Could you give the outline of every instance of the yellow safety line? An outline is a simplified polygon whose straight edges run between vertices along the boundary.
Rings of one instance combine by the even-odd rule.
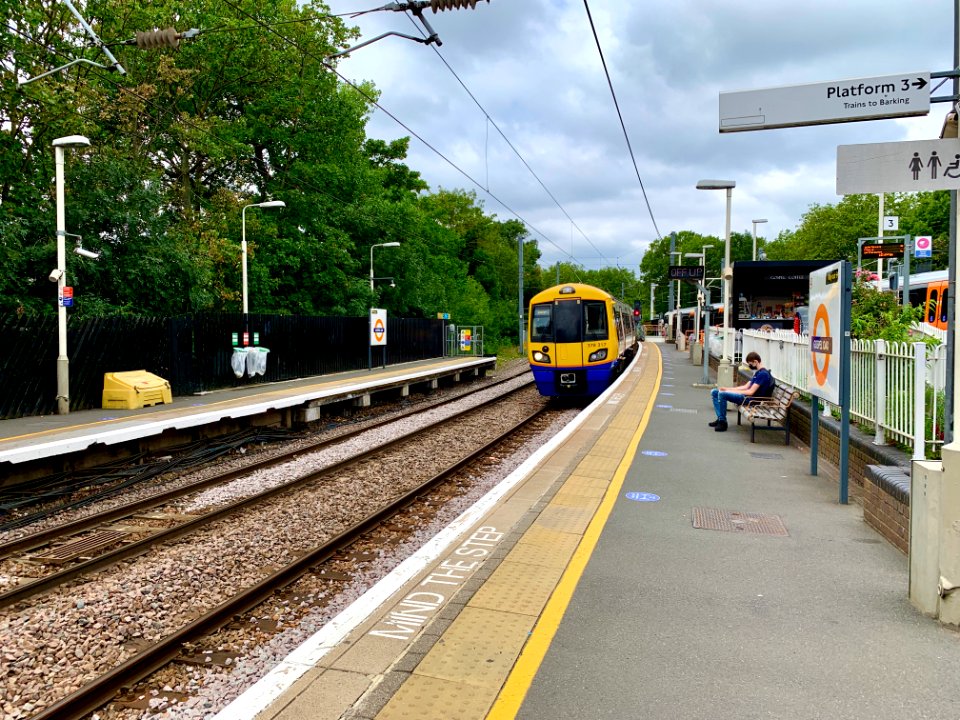
[[[619,495],[625,478],[634,458],[641,438],[648,424],[655,402],[662,375],[662,355],[658,349],[658,364],[656,381],[645,411],[598,509],[563,574],[491,709],[486,716],[486,720],[512,720],[516,715],[550,646],[582,574]]]

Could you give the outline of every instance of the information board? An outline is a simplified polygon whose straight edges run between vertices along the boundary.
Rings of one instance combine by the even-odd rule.
[[[371,308],[370,313],[370,346],[387,346],[387,312],[385,309]]]
[[[810,273],[810,299],[809,312],[811,369],[808,386],[812,394],[834,404],[840,404],[840,386],[843,288],[842,262],[838,262]]]

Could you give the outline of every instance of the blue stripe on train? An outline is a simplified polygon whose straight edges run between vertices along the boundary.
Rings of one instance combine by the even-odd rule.
[[[595,396],[601,394],[611,383],[615,370],[618,366],[618,362],[615,361],[601,365],[564,367],[559,368],[531,365],[531,369],[537,388],[541,395],[548,396]],[[582,384],[574,389],[564,391],[558,380],[559,373],[570,372],[583,374],[585,370],[585,388]]]

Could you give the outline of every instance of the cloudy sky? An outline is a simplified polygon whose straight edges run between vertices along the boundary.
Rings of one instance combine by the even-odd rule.
[[[408,161],[433,188],[474,190],[487,211],[504,220],[520,216],[540,246],[545,267],[559,259],[592,268],[617,265],[636,269],[649,242],[676,229],[723,236],[724,192],[695,190],[698,179],[733,179],[732,230],[751,232],[753,218],[767,218],[757,233],[768,238],[795,227],[811,204],[835,204],[836,145],[937,138],[949,103],[935,103],[926,117],[723,134],[718,133],[718,95],[723,92],[950,69],[953,58],[953,3],[943,0],[812,0],[627,2],[623,0],[587,0],[639,171],[638,181],[610,92],[583,0],[481,0],[476,8],[424,14],[444,44],[438,49],[397,37],[385,38],[341,61],[340,70],[349,80],[370,80],[382,91],[381,105],[411,130],[378,110],[371,119],[369,135],[390,139],[416,133],[434,149],[413,137]],[[376,12],[351,19],[366,40],[388,31],[422,35],[404,12]],[[330,0],[331,11],[340,13],[377,7],[378,1]],[[949,94],[949,81],[933,94]]]

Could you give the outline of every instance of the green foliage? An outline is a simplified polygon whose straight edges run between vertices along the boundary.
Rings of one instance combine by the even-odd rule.
[[[919,307],[904,307],[899,304],[896,296],[879,290],[873,285],[858,279],[854,284],[851,311],[851,332],[853,337],[861,339],[881,339],[891,342],[906,342],[915,341],[910,332],[911,326],[923,319],[923,309]]]

